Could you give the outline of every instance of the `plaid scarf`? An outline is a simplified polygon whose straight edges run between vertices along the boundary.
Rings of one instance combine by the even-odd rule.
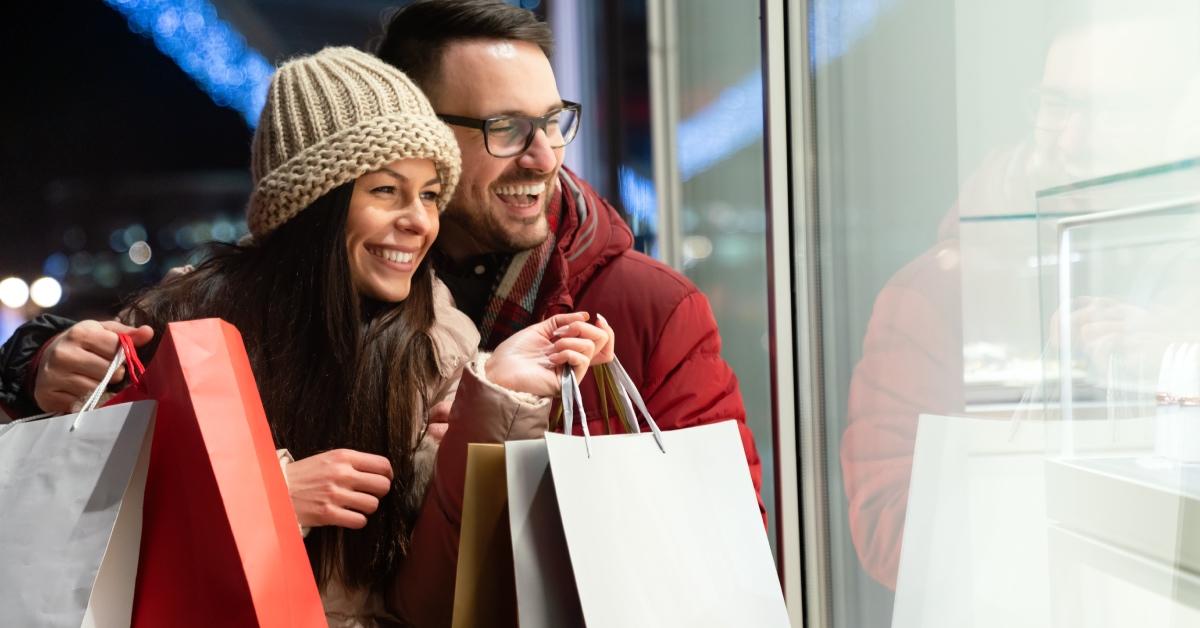
[[[546,240],[538,247],[515,254],[501,273],[497,284],[493,289],[480,323],[481,345],[485,350],[492,350],[510,336],[556,310],[569,311],[547,302],[565,284],[567,273],[567,259],[559,250],[561,245],[569,245],[577,238],[580,225],[595,222],[588,220],[591,205],[595,202],[580,191],[581,186],[570,180],[571,174],[564,168],[558,179],[557,198],[552,199],[547,215],[549,234]]]
[[[551,212],[548,216],[549,234],[545,241],[536,248],[519,252],[512,257],[494,289],[485,309],[481,325],[482,346],[490,350],[507,338],[532,322],[537,297],[547,265],[556,248],[558,215],[562,212]]]

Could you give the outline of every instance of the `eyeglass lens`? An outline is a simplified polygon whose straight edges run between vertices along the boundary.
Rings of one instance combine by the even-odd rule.
[[[490,120],[486,130],[487,146],[492,154],[498,156],[510,156],[526,150],[531,143],[538,128],[544,128],[552,148],[563,147],[573,139],[578,127],[579,116],[577,110],[571,108],[557,111],[540,118],[512,117],[503,117]]]

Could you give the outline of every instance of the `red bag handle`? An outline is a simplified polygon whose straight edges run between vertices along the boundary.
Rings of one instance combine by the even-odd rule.
[[[118,334],[120,347],[124,353],[128,376],[131,383],[135,386],[139,385],[141,381],[141,377],[146,370],[138,355],[130,335],[126,334]]]
[[[110,364],[106,373],[88,399],[84,402],[71,426],[71,431],[75,430],[83,416],[97,407],[103,394],[116,371],[123,364],[127,364],[127,372],[131,383],[135,386],[139,385],[146,369],[138,356],[131,337],[126,334],[118,334],[119,349]]]

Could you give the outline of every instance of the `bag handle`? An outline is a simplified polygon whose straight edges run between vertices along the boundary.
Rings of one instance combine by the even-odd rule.
[[[635,430],[640,433],[640,428],[638,428],[636,418],[633,414],[630,403],[638,409],[647,422],[661,451],[666,453],[660,429],[648,410],[642,397],[628,374],[619,361],[614,357],[613,361],[606,365],[615,382],[623,404],[629,411]]]
[[[126,334],[118,334],[119,347],[105,374],[91,394],[84,402],[71,425],[70,432],[75,430],[84,414],[95,409],[116,371],[122,365],[128,363],[128,375],[132,384],[136,386],[140,384],[141,378],[146,369],[137,354],[131,337]]]
[[[666,453],[661,431],[646,407],[643,399],[618,359],[614,357],[613,361],[597,368],[607,368],[609,377],[616,390],[618,399],[628,418],[627,424],[636,433],[641,433],[634,410],[635,406],[646,420],[661,451]],[[569,435],[573,432],[574,411],[577,404],[579,412],[586,449],[590,459],[590,435],[582,400],[582,391],[572,368],[564,368],[561,378],[561,388],[564,434]],[[602,386],[600,394],[605,392]]]
[[[592,372],[596,378],[602,412],[607,418],[608,414],[608,403],[610,399],[615,406],[616,413],[625,433],[640,433],[640,428],[635,411],[627,395],[622,396],[617,383],[607,364],[597,366]],[[605,419],[606,434],[609,424]]]
[[[591,456],[590,445],[590,434],[586,414],[583,406],[581,390],[573,369],[569,364],[564,366],[561,378],[561,389],[564,435],[570,435],[573,430],[574,412],[577,403],[588,458]]]

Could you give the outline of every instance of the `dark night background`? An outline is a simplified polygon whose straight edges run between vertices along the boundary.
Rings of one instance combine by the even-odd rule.
[[[125,15],[100,0],[17,3],[7,9],[0,40],[7,66],[0,160],[0,279],[15,275],[28,283],[43,275],[57,276],[64,286],[64,299],[49,311],[74,318],[111,316],[124,296],[158,279],[167,268],[195,260],[198,245],[210,240],[233,240],[244,232],[243,207],[250,190],[249,149],[252,131],[239,112],[219,105],[149,38],[132,31]],[[600,41],[624,42],[597,53],[591,80],[600,102],[584,103],[604,123],[588,129],[605,163],[648,164],[650,147],[644,141],[647,123],[644,3],[627,0],[606,5],[599,15]],[[328,45],[366,46],[378,34],[387,11],[404,3],[393,1],[278,0],[230,1],[213,1],[217,13],[272,63]],[[0,341],[17,323],[43,311],[31,303],[15,311],[0,305]],[[152,257],[144,266],[131,262],[128,246],[139,239],[149,243]],[[616,203],[614,174],[592,182]],[[553,4],[542,2],[535,10],[544,17]]]

